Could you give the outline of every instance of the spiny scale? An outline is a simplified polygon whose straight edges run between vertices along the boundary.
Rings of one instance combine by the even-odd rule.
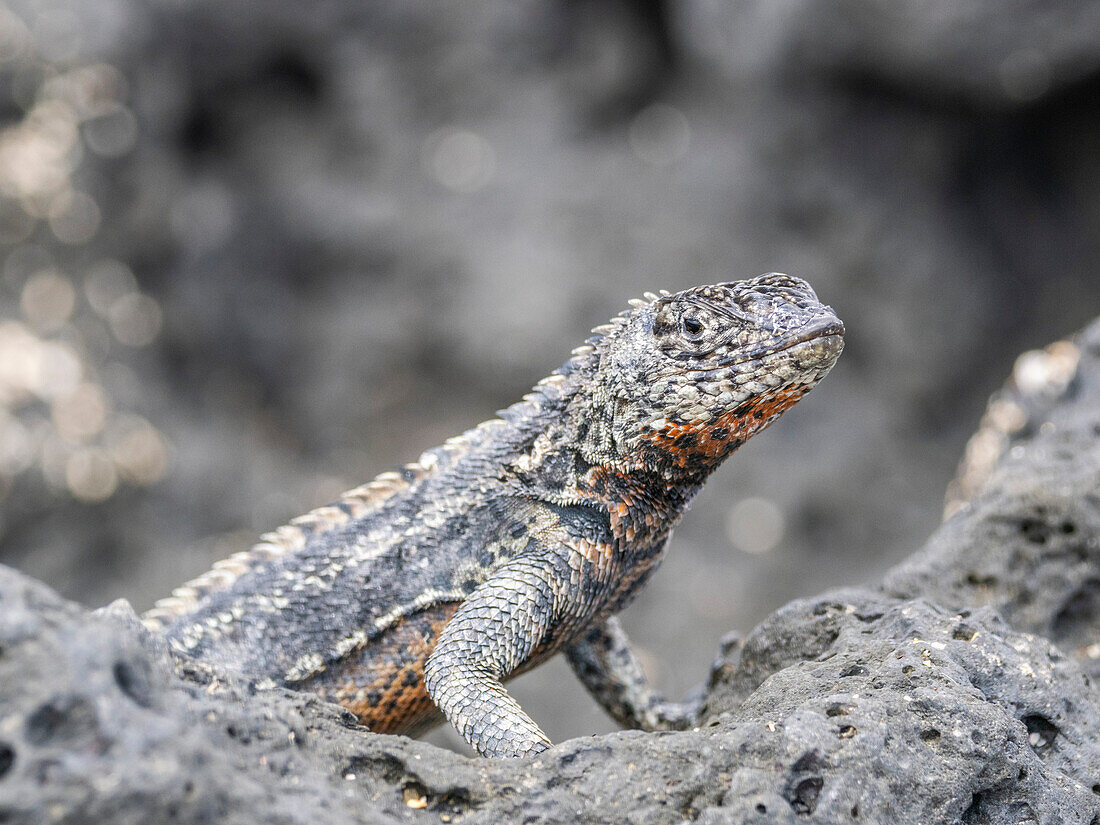
[[[224,588],[258,564],[266,563],[302,549],[308,537],[341,526],[350,518],[357,518],[378,507],[391,497],[409,488],[416,482],[457,460],[469,450],[470,433],[495,426],[502,419],[494,418],[482,422],[471,431],[449,438],[439,447],[425,452],[415,461],[404,465],[402,474],[392,471],[384,471],[371,481],[343,493],[335,504],[324,505],[291,520],[288,524],[260,536],[258,543],[215,563],[210,570],[174,589],[170,595],[159,600],[141,618],[150,630],[159,630],[176,617],[185,614],[197,605],[203,597]],[[535,391],[564,383],[563,369],[576,369],[596,352],[595,343],[591,341],[573,349],[567,364],[539,381]],[[599,338],[611,333],[628,312],[592,329],[592,334]],[[646,300],[630,299],[631,307],[639,308],[661,297],[646,291]],[[529,402],[536,396],[535,392],[524,395],[523,401]],[[668,296],[668,291],[660,290],[662,296]]]

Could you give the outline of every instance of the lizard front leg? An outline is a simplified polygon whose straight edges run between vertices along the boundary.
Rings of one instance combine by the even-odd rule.
[[[701,706],[701,696],[681,703],[668,701],[652,688],[617,618],[613,616],[591,628],[565,650],[569,663],[588,691],[611,716],[624,727],[646,730],[683,730],[694,724]]]
[[[568,565],[549,555],[514,560],[505,565],[470,594],[441,632],[435,647],[425,666],[425,683],[429,694],[454,728],[483,756],[502,758],[531,756],[551,747],[550,739],[505,690],[502,681],[519,668],[561,623],[564,612]]]

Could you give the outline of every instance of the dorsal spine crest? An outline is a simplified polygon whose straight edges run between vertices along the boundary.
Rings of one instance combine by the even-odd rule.
[[[141,619],[152,630],[162,629],[175,618],[192,610],[204,597],[224,589],[256,567],[302,550],[311,537],[341,526],[380,508],[393,497],[456,463],[494,430],[531,413],[541,401],[560,398],[571,374],[598,361],[601,342],[628,322],[635,310],[646,307],[659,297],[653,293],[646,293],[646,299],[633,299],[629,302],[632,307],[593,329],[591,338],[584,344],[575,348],[564,365],[539,381],[520,401],[500,413],[501,417],[486,420],[466,432],[449,438],[440,446],[426,451],[415,461],[404,465],[401,472],[385,471],[369,482],[347,491],[335,502],[318,507],[261,536],[255,545],[215,563],[210,570],[176,588],[169,596],[159,600]]]

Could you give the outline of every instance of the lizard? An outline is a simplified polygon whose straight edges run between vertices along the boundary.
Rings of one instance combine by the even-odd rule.
[[[616,616],[658,568],[674,525],[709,475],[746,440],[769,425],[827,374],[843,349],[844,325],[804,280],[772,272],[761,277],[636,298],[519,402],[398,470],[389,472],[272,532],[157,603],[142,619],[180,658],[242,676],[261,689],[287,688],[311,691],[350,710],[369,731],[415,735],[446,719],[480,755],[501,758],[527,757],[549,749],[550,739],[504,688],[504,681],[562,651],[586,688],[615,720],[627,727],[655,730],[690,727],[699,703],[668,701],[650,686]]]

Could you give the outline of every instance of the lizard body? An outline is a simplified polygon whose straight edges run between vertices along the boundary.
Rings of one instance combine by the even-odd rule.
[[[164,634],[175,653],[254,679],[258,685],[310,690],[350,708],[371,731],[412,734],[439,721],[439,710],[482,755],[526,756],[549,748],[549,740],[503,688],[503,681],[563,650],[585,685],[617,720],[628,726],[669,729],[689,724],[692,707],[666,702],[648,687],[615,617],[658,566],[671,529],[709,474],[735,449],[791,406],[831,369],[843,346],[843,325],[803,280],[775,274],[750,280],[651,295],[603,326],[558,370],[496,418],[425,453],[418,459],[263,537],[256,547],[231,557],[161,602],[145,616],[146,625]]]

